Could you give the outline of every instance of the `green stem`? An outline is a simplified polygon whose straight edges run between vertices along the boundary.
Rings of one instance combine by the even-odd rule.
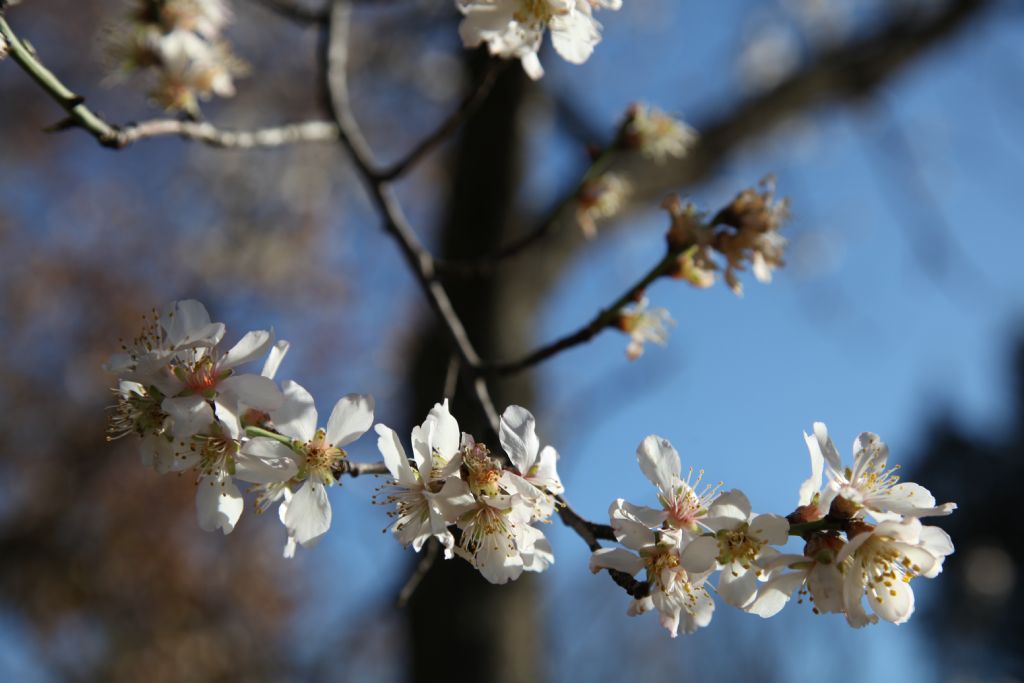
[[[292,447],[292,439],[284,435],[258,427],[252,426],[247,426],[245,429],[245,433],[251,437],[260,437],[272,439],[290,447]]]
[[[0,33],[8,44],[11,58],[17,63],[68,113],[73,121],[87,130],[99,139],[101,143],[116,146],[118,131],[83,104],[83,98],[75,94],[38,60],[33,49],[19,39],[0,13]]]

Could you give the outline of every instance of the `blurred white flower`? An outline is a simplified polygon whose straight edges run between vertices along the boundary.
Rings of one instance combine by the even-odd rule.
[[[566,60],[577,65],[586,61],[601,38],[600,25],[591,15],[594,7],[618,10],[622,0],[455,0],[464,17],[458,30],[465,46],[471,48],[487,43],[491,55],[519,59],[530,78],[539,80],[544,74],[538,56],[545,29],[550,30],[554,49]]]

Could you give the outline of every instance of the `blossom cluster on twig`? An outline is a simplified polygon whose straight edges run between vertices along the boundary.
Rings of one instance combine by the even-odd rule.
[[[119,76],[144,71],[153,76],[149,94],[157,104],[166,109],[197,114],[199,100],[209,99],[213,96],[228,97],[235,95],[234,78],[245,71],[245,64],[234,55],[221,34],[232,15],[227,0],[134,0],[132,10],[126,19],[109,28],[106,40],[115,75]]]
[[[630,576],[645,572],[643,592],[632,591],[631,615],[656,609],[670,634],[689,633],[709,623],[715,606],[712,591],[728,604],[766,618],[777,613],[795,593],[808,594],[817,612],[842,612],[854,627],[882,619],[901,624],[913,613],[912,578],[936,576],[954,547],[944,531],[920,523],[922,517],[950,514],[955,504],[938,505],[924,486],[899,482],[884,443],[874,434],[861,434],[855,442],[853,467],[844,467],[821,422],[807,439],[813,474],[800,488],[798,508],[788,516],[754,513],[744,493],[700,484],[704,472],[682,478],[680,456],[667,440],[651,435],[636,450],[641,471],[656,486],[658,507],[638,506],[619,498],[610,507],[610,531],[597,537],[598,525],[583,520],[571,525],[592,546],[591,571],[606,569]],[[350,394],[339,399],[322,427],[312,395],[293,380],[274,381],[289,345],[266,330],[250,331],[227,350],[221,345],[226,331],[198,301],[183,299],[147,316],[140,334],[124,344],[105,367],[119,378],[108,438],[138,436],[143,464],[159,472],[193,472],[197,484],[196,507],[200,528],[231,533],[243,512],[244,496],[236,482],[246,482],[260,513],[275,505],[286,531],[285,557],[319,542],[332,525],[332,511],[327,491],[342,475],[359,473],[344,449],[373,427],[375,402],[369,395]],[[448,559],[462,557],[494,584],[515,580],[525,571],[542,572],[554,562],[554,551],[537,524],[547,522],[565,504],[555,448],[541,445],[534,416],[523,406],[509,405],[498,420],[499,452],[461,431],[445,399],[410,434],[411,453],[393,428],[378,423],[375,428],[382,464],[358,465],[358,471],[391,476],[373,498],[388,510],[395,540],[418,551],[434,538]],[[805,539],[803,554],[780,551],[791,535]],[[263,359],[260,374],[240,372],[240,367]],[[622,547],[600,548],[596,538],[614,538]]]

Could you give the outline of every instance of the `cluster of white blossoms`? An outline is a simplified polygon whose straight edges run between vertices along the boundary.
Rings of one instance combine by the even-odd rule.
[[[221,34],[232,15],[227,0],[135,0],[133,9],[128,20],[110,29],[108,43],[116,72],[123,75],[145,70],[154,76],[149,93],[156,103],[167,109],[196,113],[199,99],[205,100],[214,96],[229,97],[235,94],[233,78],[244,72],[244,65],[231,51]]]
[[[464,17],[459,29],[464,46],[473,48],[486,43],[491,54],[508,59],[519,59],[527,75],[535,80],[545,75],[538,56],[545,30],[550,31],[554,48],[569,63],[582,64],[588,59],[601,39],[601,24],[592,16],[595,8],[618,10],[621,6],[621,0],[455,0]]]
[[[288,348],[287,341],[274,343],[272,331],[250,331],[225,352],[220,344],[225,333],[225,324],[212,322],[205,307],[196,300],[176,301],[146,320],[142,332],[109,361],[106,368],[119,378],[116,407],[109,429],[111,439],[133,434],[140,437],[142,462],[160,473],[194,471],[197,485],[196,502],[199,526],[206,531],[232,532],[245,506],[236,480],[255,485],[257,507],[262,510],[280,499],[282,520],[288,532],[287,556],[293,554],[296,541],[306,547],[317,542],[330,526],[331,511],[324,487],[334,482],[333,468],[346,456],[343,447],[371,428],[374,402],[369,396],[349,395],[338,401],[325,429],[317,429],[317,414],[311,397],[300,385],[287,380],[280,389],[273,378]],[[265,356],[261,374],[240,373],[237,368]]]
[[[531,524],[549,521],[556,504],[555,497],[564,491],[556,470],[557,451],[549,445],[541,449],[532,413],[520,406],[509,406],[500,418],[499,437],[506,459],[493,458],[488,447],[461,431],[446,402],[433,407],[423,423],[411,431],[412,461],[408,457],[396,432],[383,424],[377,425],[378,446],[393,480],[381,490],[380,503],[393,506],[391,530],[398,541],[419,551],[431,536],[441,543],[446,560],[458,555],[472,564],[489,582],[501,584],[519,577],[523,571],[542,572],[554,562],[553,552],[543,532]]]
[[[592,553],[590,570],[610,569],[634,576],[644,571],[648,589],[629,606],[630,616],[657,609],[663,626],[675,637],[679,632],[690,633],[710,622],[715,606],[709,588],[712,573],[719,572],[714,591],[727,604],[766,618],[778,613],[794,594],[808,595],[816,613],[843,613],[851,626],[860,627],[882,618],[896,624],[905,622],[915,609],[910,581],[917,576],[931,578],[940,574],[944,558],[953,552],[952,541],[942,529],[922,525],[920,517],[950,514],[956,504],[936,505],[934,497],[920,484],[901,483],[887,464],[888,450],[875,434],[861,433],[854,445],[854,466],[844,468],[822,422],[814,424],[814,436],[805,436],[812,460],[812,477],[800,488],[799,507],[789,516],[753,513],[747,496],[738,490],[718,491],[721,485],[700,487],[701,477],[682,479],[680,456],[667,440],[651,435],[636,450],[641,470],[657,489],[658,508],[637,506],[618,498],[610,507],[611,528],[622,548],[603,548]],[[783,554],[779,549],[793,535],[805,540],[802,554]],[[864,610],[864,596],[873,613]]]
[[[487,581],[501,585],[526,572],[542,572],[555,562],[552,548],[536,523],[546,523],[563,503],[555,448],[541,445],[533,415],[522,406],[510,405],[500,417],[497,436],[502,450],[496,453],[461,430],[446,401],[436,404],[410,435],[411,455],[394,429],[377,423],[377,444],[383,463],[351,464],[344,449],[374,426],[374,401],[369,395],[343,395],[322,427],[312,395],[295,381],[274,381],[289,345],[266,330],[250,331],[224,350],[225,324],[213,321],[200,302],[182,299],[145,318],[142,331],[105,365],[119,379],[108,438],[137,435],[143,463],[157,472],[191,472],[195,475],[197,519],[202,530],[232,532],[244,508],[243,494],[236,482],[246,482],[259,512],[276,505],[287,534],[284,557],[317,543],[331,527],[332,510],[326,489],[355,468],[392,477],[376,494],[374,502],[392,507],[390,528],[397,541],[418,551],[434,538],[449,559],[459,556],[473,565]],[[796,594],[809,596],[816,613],[842,613],[855,628],[883,619],[899,625],[914,612],[913,578],[937,576],[954,546],[942,529],[923,525],[920,518],[951,513],[956,504],[938,505],[927,489],[915,483],[900,483],[883,441],[867,432],[855,440],[853,467],[844,467],[823,423],[815,423],[813,436],[806,436],[813,474],[800,488],[798,506],[791,515],[755,514],[742,491],[700,484],[704,472],[682,478],[680,456],[667,440],[649,435],[636,450],[640,469],[656,488],[658,507],[637,506],[619,498],[610,507],[611,524],[600,537],[616,539],[621,546],[594,550],[590,570],[607,569],[633,577],[644,571],[644,583],[633,582],[631,616],[656,609],[672,637],[708,625],[716,606],[711,593],[739,609],[764,617],[775,615]],[[781,552],[791,535],[805,540],[801,554]],[[263,359],[260,374],[239,372],[240,367]],[[591,530],[601,527],[579,520]]]

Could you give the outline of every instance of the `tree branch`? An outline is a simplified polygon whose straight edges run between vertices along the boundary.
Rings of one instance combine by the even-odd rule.
[[[479,106],[487,97],[498,75],[510,62],[503,60],[492,60],[479,82],[468,92],[456,110],[435,129],[401,159],[384,169],[376,171],[374,175],[379,180],[392,180],[399,177],[462,126],[465,121],[473,115]]]
[[[273,147],[302,142],[325,142],[338,140],[337,125],[324,121],[311,121],[247,131],[221,129],[209,123],[171,119],[157,119],[123,126],[111,124],[86,106],[84,98],[71,90],[39,60],[37,54],[15,34],[4,17],[0,14],[0,33],[10,46],[10,53],[15,62],[32,77],[43,90],[67,112],[68,117],[49,130],[64,130],[71,127],[83,128],[103,146],[116,149],[121,149],[141,140],[158,137],[174,136],[203,143],[214,147],[246,149],[261,147]]]

